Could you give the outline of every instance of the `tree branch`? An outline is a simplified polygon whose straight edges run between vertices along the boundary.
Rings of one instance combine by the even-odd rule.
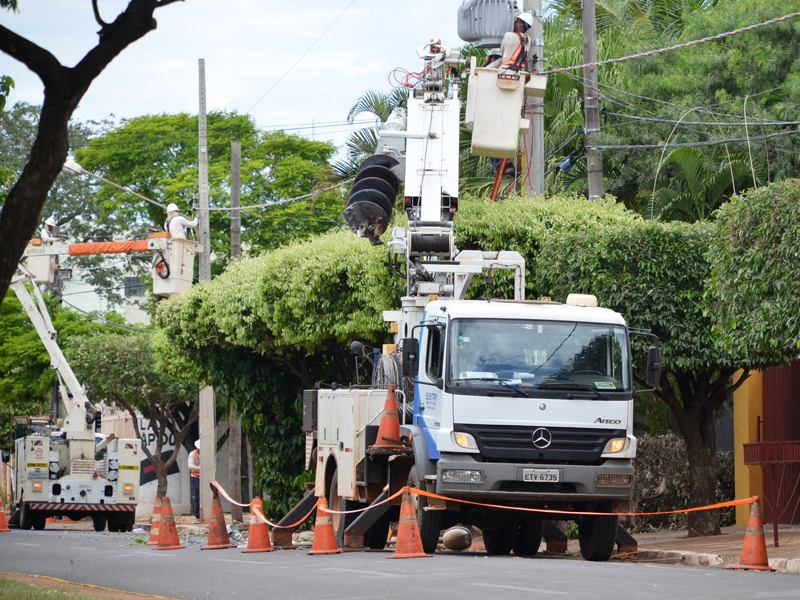
[[[68,69],[64,68],[52,53],[1,25],[0,26],[0,50],[26,66],[38,76],[46,88],[56,85],[60,75]]]
[[[92,0],[92,6],[95,18],[97,22],[101,27],[105,28],[108,24],[103,21],[99,13],[98,4],[98,0]]]

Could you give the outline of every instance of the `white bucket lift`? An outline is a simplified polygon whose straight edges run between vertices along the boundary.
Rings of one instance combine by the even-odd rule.
[[[153,256],[153,265],[151,269],[153,280],[153,294],[167,296],[188,291],[192,286],[194,274],[194,263],[198,242],[193,240],[170,238],[168,233],[157,233],[150,236],[148,240],[148,248]]]
[[[524,97],[529,96],[544,98],[548,76],[502,69],[476,68],[476,57],[471,57],[465,121],[465,126],[472,131],[471,151],[473,155],[500,158],[514,158],[517,150],[519,134],[528,132],[530,125],[530,120],[522,118]]]

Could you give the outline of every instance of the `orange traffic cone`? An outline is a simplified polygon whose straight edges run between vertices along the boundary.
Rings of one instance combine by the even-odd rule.
[[[57,521],[57,517],[53,516],[46,519],[46,524],[55,524]]]
[[[414,507],[411,498],[408,486],[404,488],[398,525],[397,538],[395,549],[395,554],[386,558],[406,558],[431,557],[424,552]]]
[[[388,389],[388,393],[378,431],[376,443],[369,448],[374,449],[402,449],[406,448],[400,440],[399,422],[398,417],[397,410],[395,386],[391,384]]]
[[[162,498],[156,497],[154,502],[153,513],[151,521],[151,532],[149,542],[145,545],[158,545],[159,533],[161,518],[162,506]]]
[[[7,532],[11,530],[8,527],[6,518],[5,511],[2,501],[0,498],[0,532]]]
[[[168,497],[162,498],[161,522],[159,528],[158,544],[153,550],[164,550],[181,549],[186,547],[180,545],[180,541],[178,535],[171,504]]]
[[[214,492],[212,501],[211,520],[209,527],[209,533],[208,542],[206,546],[201,547],[201,550],[212,549],[221,549],[235,547],[230,541],[226,526],[224,515],[218,493]]]
[[[745,536],[739,564],[732,569],[761,570],[776,571],[769,567],[760,506],[759,497],[754,496]]]
[[[343,551],[337,545],[330,515],[327,511],[328,505],[324,496],[320,496],[315,523],[314,536],[312,550],[308,552],[309,555],[320,554],[325,554],[340,553]]]
[[[251,510],[251,519],[248,536],[248,541],[247,548],[241,552],[246,553],[269,552],[274,550],[271,545],[267,524],[260,520],[257,515],[263,515],[262,502],[260,498],[254,498]]]

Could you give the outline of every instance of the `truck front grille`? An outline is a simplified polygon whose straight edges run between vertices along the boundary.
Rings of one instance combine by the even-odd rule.
[[[540,449],[534,446],[532,436],[539,426],[511,426],[455,424],[454,430],[472,434],[475,438],[482,456],[489,460],[512,461],[547,464],[597,464],[601,462],[601,453],[607,442],[613,438],[626,437],[626,431],[605,429],[552,427],[546,428],[552,436],[552,441],[548,447]]]

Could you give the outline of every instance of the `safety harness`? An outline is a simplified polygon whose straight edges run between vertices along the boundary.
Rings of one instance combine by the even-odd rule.
[[[519,39],[520,43],[511,58],[501,63],[501,67],[512,68],[519,70],[523,70],[526,68],[527,58],[527,47],[528,37],[517,32],[515,32]]]

